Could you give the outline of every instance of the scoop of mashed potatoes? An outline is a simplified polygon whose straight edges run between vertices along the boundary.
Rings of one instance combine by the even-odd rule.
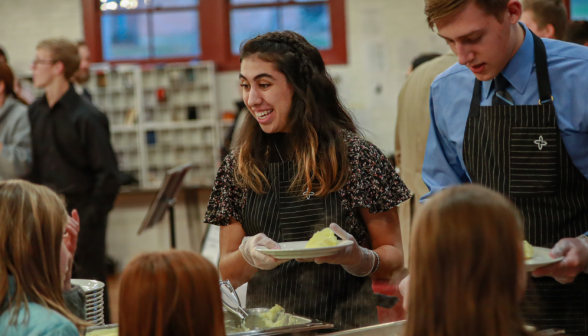
[[[525,259],[529,259],[533,257],[534,253],[534,249],[532,245],[530,244],[525,240],[524,242],[523,240],[524,253]]]
[[[305,248],[310,248],[329,247],[337,245],[337,239],[333,231],[329,227],[315,233],[308,243],[306,244]]]
[[[285,314],[285,309],[279,305],[276,304],[275,306],[265,313],[260,314],[261,319],[262,318],[266,328],[273,328],[277,327],[288,326],[289,318],[287,314]]]

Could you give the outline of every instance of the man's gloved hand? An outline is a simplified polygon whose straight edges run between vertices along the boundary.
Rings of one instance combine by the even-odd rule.
[[[263,246],[269,249],[281,249],[280,245],[262,233],[260,233],[252,237],[244,237],[240,246],[239,249],[244,258],[250,265],[263,270],[270,270],[288,261],[283,259],[276,259],[256,250],[257,247]]]
[[[573,282],[576,277],[579,273],[587,271],[588,259],[588,243],[585,243],[582,239],[574,238],[566,238],[559,241],[551,250],[550,255],[554,258],[564,257],[564,259],[557,263],[544,267],[538,269],[531,274],[535,277],[539,277],[548,276],[552,277],[560,283],[565,284]]]

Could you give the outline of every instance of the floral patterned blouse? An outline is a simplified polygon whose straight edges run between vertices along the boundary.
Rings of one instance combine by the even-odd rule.
[[[373,144],[354,133],[344,131],[348,148],[349,168],[351,172],[349,180],[344,187],[337,192],[341,196],[343,209],[347,216],[347,227],[351,228],[350,232],[361,245],[367,236],[367,228],[357,208],[368,208],[370,213],[377,213],[389,210],[410,198],[410,192],[404,183],[396,173],[392,165],[382,152]],[[231,217],[242,223],[243,219],[242,215],[244,207],[247,201],[247,191],[236,184],[234,176],[236,165],[235,151],[226,156],[220,167],[215,181],[205,217],[205,223],[223,226],[228,225]]]

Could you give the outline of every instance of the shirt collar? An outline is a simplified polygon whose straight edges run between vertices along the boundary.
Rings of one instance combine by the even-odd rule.
[[[501,72],[515,90],[520,94],[524,93],[532,73],[533,66],[535,62],[534,47],[533,37],[530,30],[523,24],[519,22],[525,31],[525,37],[523,43],[517,52]],[[490,80],[482,83],[483,96],[487,99],[490,95],[492,80]]]
[[[63,105],[66,109],[73,108],[78,101],[80,97],[79,96],[76,92],[74,86],[70,83],[69,89],[66,92],[58,101],[53,107],[54,108],[60,105]],[[48,104],[45,94],[44,99],[44,104]]]

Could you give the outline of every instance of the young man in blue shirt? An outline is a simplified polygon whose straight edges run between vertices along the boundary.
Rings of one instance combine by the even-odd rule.
[[[427,196],[449,186],[464,183],[477,183],[501,192],[515,203],[523,215],[526,239],[533,245],[551,247],[557,244],[551,254],[565,257],[559,264],[536,272],[535,276],[551,275],[563,282],[570,281],[570,275],[580,274],[573,283],[563,286],[552,278],[535,278],[526,295],[535,309],[525,312],[527,320],[541,328],[560,328],[573,335],[588,335],[588,282],[585,274],[588,250],[580,240],[572,238],[583,235],[588,229],[588,90],[588,48],[534,36],[529,29],[519,22],[522,10],[519,0],[426,0],[425,10],[431,28],[435,27],[458,57],[458,63],[437,77],[431,87],[430,103],[431,121],[422,175],[431,192]]]

